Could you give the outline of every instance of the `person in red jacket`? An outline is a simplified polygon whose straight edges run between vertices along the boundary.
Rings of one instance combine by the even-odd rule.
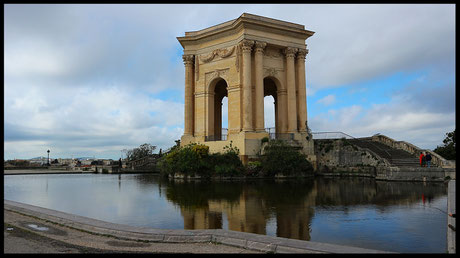
[[[423,168],[424,163],[423,165],[423,160],[424,156],[423,152],[421,152],[419,157],[420,161],[421,168],[422,166]]]

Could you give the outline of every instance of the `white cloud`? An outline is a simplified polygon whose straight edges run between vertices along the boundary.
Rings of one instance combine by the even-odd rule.
[[[22,142],[21,136],[15,138],[11,136],[9,127],[19,128],[27,134],[22,137],[31,138],[50,145],[59,152],[64,153],[66,148],[72,150],[71,146],[77,146],[79,150],[86,149],[96,153],[112,151],[128,147],[132,148],[146,142],[156,145],[164,149],[173,145],[175,140],[180,138],[182,132],[183,112],[183,104],[174,102],[151,98],[118,88],[96,88],[79,88],[74,91],[72,96],[66,96],[67,91],[55,93],[32,91],[26,92],[21,96],[7,100],[14,104],[5,108],[6,125],[5,142]],[[15,148],[8,147],[7,152],[13,152]],[[52,103],[56,99],[66,103]],[[28,148],[38,150],[33,146]]]
[[[410,72],[419,69],[431,69],[431,74],[418,81],[427,85],[448,78],[454,78],[455,54],[455,5],[444,4],[438,5],[267,5],[79,5],[11,5],[5,5],[4,46],[4,100],[5,158],[36,157],[45,149],[51,148],[64,156],[69,153],[118,155],[120,149],[135,147],[146,142],[166,148],[181,136],[183,128],[183,106],[184,68],[181,58],[182,49],[176,37],[184,35],[185,31],[195,31],[236,18],[245,12],[301,24],[317,33],[306,41],[310,50],[306,60],[307,92],[309,97],[322,89],[384,77],[397,72]],[[358,135],[386,131],[396,139],[413,139],[416,143],[431,144],[451,128],[455,128],[454,110],[455,106],[454,85],[449,82],[422,92],[417,91],[417,85],[397,92],[401,99],[366,110],[358,103],[353,106],[340,109],[332,109],[323,117],[314,117],[309,120],[311,129],[340,130]],[[266,127],[274,127],[274,112],[273,99],[264,98]],[[338,100],[332,93],[317,103],[330,107]]]
[[[445,113],[445,114],[414,110],[410,104],[403,102],[399,102],[399,98],[394,98],[390,103],[375,105],[367,111],[358,106],[345,107],[337,110],[329,110],[329,115],[325,116],[320,114],[309,119],[309,125],[314,132],[329,131],[337,131],[345,133],[355,137],[367,137],[377,133],[383,134],[396,140],[409,142],[421,148],[434,149],[437,145],[441,145],[446,132],[454,131],[455,127],[455,112]]]
[[[317,103],[322,104],[326,106],[328,106],[336,102],[336,100],[335,95],[330,95],[332,94],[328,95],[321,99],[317,101]]]

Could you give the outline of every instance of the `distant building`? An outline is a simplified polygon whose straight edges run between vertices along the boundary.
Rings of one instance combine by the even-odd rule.
[[[42,165],[47,164],[47,158],[45,157],[37,157],[35,158],[29,159],[30,164],[33,165],[31,164]]]
[[[81,160],[82,167],[84,165],[91,165],[91,161],[92,162],[95,160],[88,159],[86,160]]]

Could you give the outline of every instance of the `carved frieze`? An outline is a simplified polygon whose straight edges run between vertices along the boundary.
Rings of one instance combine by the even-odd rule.
[[[215,78],[220,77],[228,81],[228,76],[229,68],[225,68],[227,69],[217,69],[213,71],[205,73],[205,85],[209,85],[210,82]]]
[[[229,48],[217,49],[206,55],[201,55],[200,58],[201,61],[206,63],[212,61],[215,57],[216,56],[220,56],[218,57],[225,58],[230,56],[233,54],[235,47],[236,46],[233,46]]]
[[[268,76],[272,76],[275,77],[279,74],[278,73],[283,71],[283,69],[271,67],[264,67],[264,77]]]
[[[231,56],[235,48],[235,46],[232,46],[232,47],[224,49],[220,49],[217,51],[217,55],[222,58],[225,58]]]
[[[273,48],[268,48],[264,51],[264,55],[267,57],[272,58],[281,58],[282,56],[279,49]]]

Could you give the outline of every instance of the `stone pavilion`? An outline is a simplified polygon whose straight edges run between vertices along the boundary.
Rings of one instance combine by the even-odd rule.
[[[244,164],[261,153],[262,139],[266,137],[285,140],[291,145],[300,149],[312,163],[316,160],[313,148],[313,141],[307,123],[305,58],[308,53],[305,42],[314,32],[305,29],[302,25],[251,14],[243,13],[239,18],[197,31],[185,32],[185,36],[177,38],[184,49],[183,59],[185,66],[185,113],[184,134],[181,138],[181,146],[191,143],[200,143],[209,146],[211,152],[221,152],[230,142],[239,149],[241,158]],[[275,99],[275,129],[264,129],[264,97],[270,95]],[[228,129],[222,129],[222,99],[228,97]]]

